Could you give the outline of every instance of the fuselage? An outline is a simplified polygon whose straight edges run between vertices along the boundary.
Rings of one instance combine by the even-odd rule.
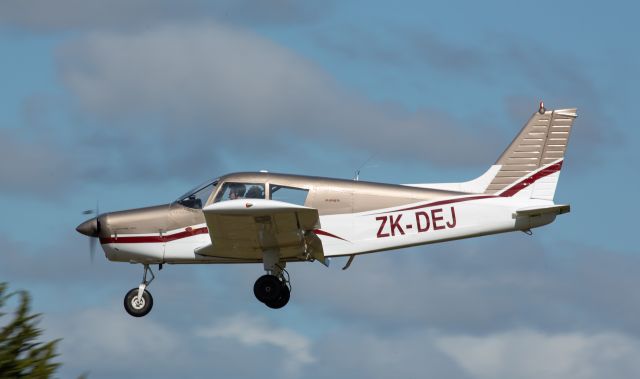
[[[241,263],[260,262],[260,251],[255,258],[213,257],[195,254],[196,249],[211,243],[202,208],[215,202],[228,200],[223,192],[227,183],[242,184],[246,187],[261,187],[261,198],[291,201],[318,210],[321,227],[313,232],[322,240],[325,257],[360,254],[457,239],[517,230],[525,230],[552,222],[555,216],[538,217],[533,224],[529,218],[524,222],[514,216],[514,211],[525,206],[544,206],[552,203],[544,200],[525,199],[484,194],[458,192],[402,185],[259,172],[255,173],[237,173],[224,176],[203,187],[207,189],[200,198],[197,190],[169,204],[104,214],[98,217],[100,241],[108,260],[141,263]]]

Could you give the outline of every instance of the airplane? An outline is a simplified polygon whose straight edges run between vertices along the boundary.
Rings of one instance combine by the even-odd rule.
[[[327,266],[332,257],[349,257],[344,269],[348,269],[356,255],[520,230],[531,235],[531,229],[552,223],[558,215],[570,212],[570,205],[553,203],[554,196],[572,126],[577,114],[577,109],[546,110],[543,102],[499,158],[484,174],[473,180],[459,183],[407,184],[400,185],[265,172],[244,172],[225,175],[197,186],[169,204],[100,214],[80,224],[76,230],[87,236],[97,238],[109,261],[143,264],[143,282],[124,296],[124,308],[133,317],[143,317],[152,310],[153,299],[147,288],[155,277],[149,265],[185,264],[262,263],[265,273],[256,280],[253,287],[255,297],[269,308],[282,308],[289,302],[291,291],[290,278],[286,268],[286,263],[319,261]]]

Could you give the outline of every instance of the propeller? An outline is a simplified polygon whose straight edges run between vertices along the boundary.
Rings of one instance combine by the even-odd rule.
[[[99,211],[99,202],[97,202],[95,209],[86,210],[81,213],[84,215],[90,215],[95,214],[95,217],[79,225],[76,229],[79,232],[89,237],[89,243],[90,259],[92,263],[94,261],[96,246],[100,230]]]

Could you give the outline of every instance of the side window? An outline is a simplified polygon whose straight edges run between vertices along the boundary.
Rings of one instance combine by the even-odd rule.
[[[308,190],[300,188],[288,187],[276,185],[271,185],[270,188],[271,199],[285,202],[298,205],[304,205],[308,194]]]
[[[215,202],[230,200],[249,198],[258,199],[264,199],[264,184],[260,183],[246,183],[226,182],[216,197]]]

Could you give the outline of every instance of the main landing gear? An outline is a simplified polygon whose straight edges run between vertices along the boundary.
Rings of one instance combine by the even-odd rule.
[[[264,266],[267,273],[256,280],[253,290],[255,295],[258,300],[273,309],[278,309],[283,307],[289,302],[291,291],[291,287],[288,272],[284,269],[286,262],[279,262],[276,254],[265,252],[264,257]]]
[[[124,301],[124,307],[128,314],[135,317],[142,317],[148,314],[151,310],[153,306],[153,298],[146,288],[155,278],[153,273],[148,264],[145,263],[142,283],[136,288],[131,289],[125,296]],[[151,277],[150,280],[147,280],[147,273],[150,273]]]
[[[286,280],[283,275],[278,276],[269,274],[262,276],[256,280],[253,290],[254,290],[254,294],[258,300],[262,302],[270,308],[277,309],[284,307],[289,302],[291,290],[288,278]]]

